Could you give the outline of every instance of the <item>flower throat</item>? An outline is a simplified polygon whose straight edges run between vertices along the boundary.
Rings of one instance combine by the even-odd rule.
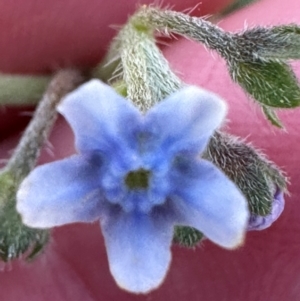
[[[149,186],[149,179],[151,172],[142,168],[137,170],[129,172],[126,176],[125,178],[125,182],[126,186],[130,189],[147,189]]]

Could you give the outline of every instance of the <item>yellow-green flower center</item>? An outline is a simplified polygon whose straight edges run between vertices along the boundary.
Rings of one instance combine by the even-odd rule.
[[[126,176],[125,179],[125,183],[129,189],[147,189],[149,186],[149,180],[151,173],[150,171],[146,170],[145,170],[141,168],[141,169],[129,172]]]

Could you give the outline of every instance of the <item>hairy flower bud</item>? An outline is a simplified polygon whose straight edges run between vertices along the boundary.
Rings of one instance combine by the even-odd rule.
[[[286,190],[287,179],[281,170],[251,146],[238,138],[225,133],[217,132],[211,139],[205,154],[204,157],[211,161],[221,169],[240,189],[247,198],[250,210],[251,213],[263,216],[269,215],[272,210],[272,205],[277,189],[284,191]]]

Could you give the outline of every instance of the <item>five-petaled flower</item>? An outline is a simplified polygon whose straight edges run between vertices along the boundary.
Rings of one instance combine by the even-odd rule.
[[[226,105],[214,94],[192,86],[184,88],[153,107],[144,115],[129,101],[121,97],[110,87],[97,80],[92,80],[71,93],[63,100],[58,109],[70,124],[75,134],[75,141],[78,154],[65,159],[38,167],[23,181],[17,196],[17,209],[26,225],[38,228],[46,228],[76,222],[91,222],[99,220],[105,240],[111,273],[122,288],[137,293],[145,293],[157,287],[165,277],[171,258],[171,245],[174,225],[184,225],[194,227],[215,243],[226,248],[233,248],[242,243],[249,216],[246,200],[236,186],[220,170],[200,156],[206,147],[210,137],[223,121],[226,113]]]

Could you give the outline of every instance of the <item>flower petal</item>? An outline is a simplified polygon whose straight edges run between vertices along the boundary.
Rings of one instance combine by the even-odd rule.
[[[164,147],[175,149],[175,151],[179,151],[186,150],[201,153],[205,148],[209,138],[213,133],[221,124],[226,114],[227,109],[225,104],[217,95],[194,86],[189,86],[173,94],[163,101],[151,109],[147,112],[145,123],[145,129],[149,131],[156,139],[160,139],[160,143],[164,144]]]
[[[76,156],[40,166],[33,170],[25,180],[21,183],[20,188],[17,194],[17,209],[26,225],[37,228],[46,228],[76,222],[91,222],[99,218],[102,205],[102,195],[99,183],[100,181],[100,174],[101,159],[96,156]]]
[[[212,164],[212,163],[203,160],[189,164],[182,164],[182,170],[177,172],[177,175],[173,174],[173,184],[175,188],[173,199],[173,204],[183,217],[182,224],[193,227],[204,233],[205,236],[217,244],[227,248],[234,248],[242,243],[249,216],[248,207],[247,203],[244,197],[232,181],[231,181],[219,170]]]
[[[109,86],[98,80],[94,79],[83,85],[66,96],[62,102],[58,107],[58,111],[65,117],[70,124],[75,134],[77,149],[81,151],[86,150],[96,150],[103,149],[107,151],[113,150],[116,151],[116,148],[121,147],[124,141],[134,143],[133,133],[140,125],[141,113],[130,102],[119,95]]]
[[[272,209],[270,214],[266,216],[262,216],[251,214],[249,221],[249,223],[247,229],[248,231],[255,230],[263,230],[271,226],[279,217],[283,211],[285,205],[284,194],[282,191],[278,190],[275,195],[272,205]]]
[[[166,218],[165,220],[161,214],[149,216],[144,214],[132,213],[125,213],[121,210],[117,210],[108,214],[100,219],[107,250],[109,263],[111,272],[119,286],[126,290],[137,293],[146,293],[159,286],[162,282],[167,272],[171,259],[170,247],[173,234],[173,224]]]

